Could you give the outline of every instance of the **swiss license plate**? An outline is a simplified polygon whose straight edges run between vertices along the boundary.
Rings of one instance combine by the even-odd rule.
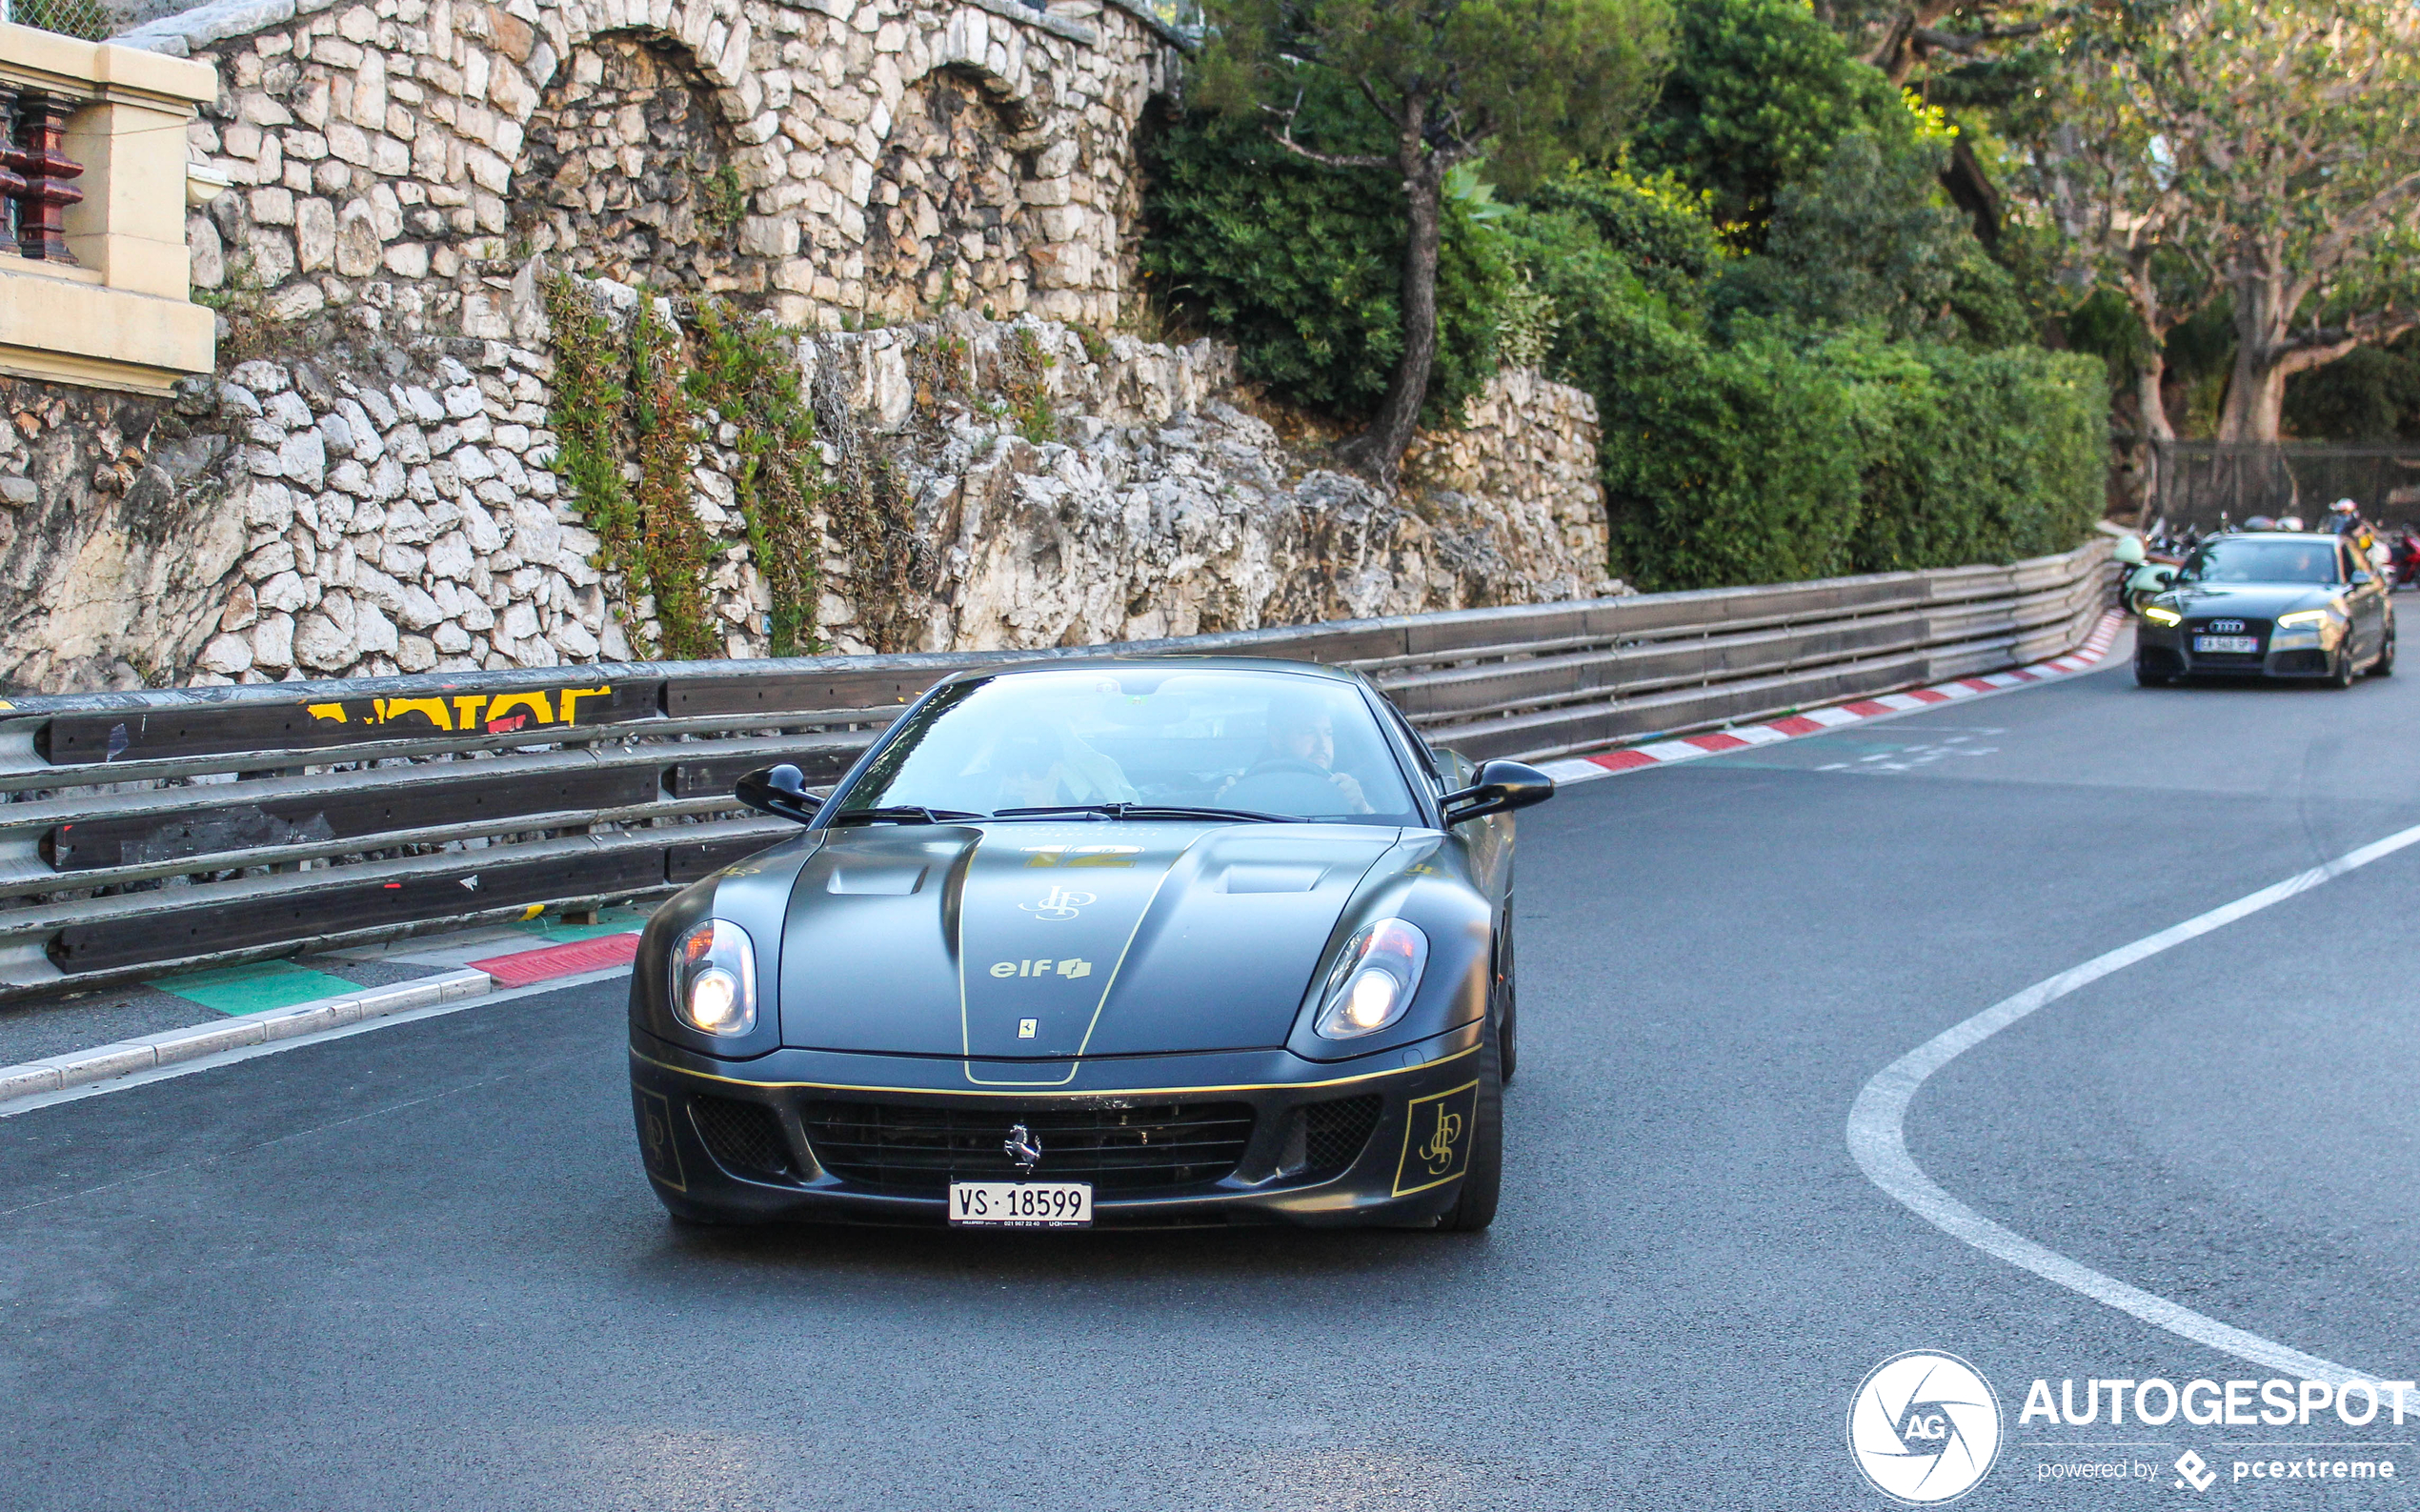
[[[2252,635],[2204,635],[2193,637],[2193,650],[2198,654],[2257,654],[2260,648],[2259,637]]]
[[[953,1226],[1085,1227],[1093,1222],[1093,1187],[1086,1182],[952,1181],[949,1191],[949,1221]]]

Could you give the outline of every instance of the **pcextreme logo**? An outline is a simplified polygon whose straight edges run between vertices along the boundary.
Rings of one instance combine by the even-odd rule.
[[[1957,1500],[1982,1482],[1995,1462],[2002,1443],[2002,1421],[1996,1395],[1978,1371],[1956,1356],[1931,1351],[1911,1351],[1888,1359],[1868,1374],[1852,1398],[1846,1423],[1847,1445],[1862,1474],[1876,1490],[1895,1501],[1913,1505],[1942,1504]]]

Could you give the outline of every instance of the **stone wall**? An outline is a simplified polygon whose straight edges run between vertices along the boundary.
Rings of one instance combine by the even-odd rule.
[[[220,374],[153,401],[0,379],[0,684],[40,690],[554,665],[657,652],[762,656],[801,618],[807,645],[849,652],[1056,646],[1611,592],[1587,396],[1516,373],[1473,401],[1468,431],[1423,439],[1392,495],[1288,447],[1236,377],[1231,351],[1101,334],[1134,314],[1138,130],[1172,75],[1171,35],[1134,0],[219,0],[116,39],[213,62],[224,89],[191,130],[193,155],[235,184],[190,221],[194,281],[221,308]],[[647,297],[672,320],[713,304],[759,316],[813,397],[817,500],[778,550],[747,521],[743,417],[716,415],[621,462],[696,547],[675,624],[569,489],[554,413],[566,383],[547,310],[570,287],[629,322]]]
[[[819,639],[837,651],[981,649],[1085,643],[1366,615],[1606,594],[1605,526],[1593,474],[1594,423],[1586,396],[1524,373],[1504,374],[1472,404],[1473,430],[1422,439],[1394,496],[1288,448],[1235,380],[1233,352],[1205,341],[1179,349],[1037,320],[992,322],[963,313],[911,327],[801,338],[797,355],[815,393],[827,481],[854,455],[895,478],[918,550],[908,580],[869,585],[842,542],[822,540]],[[63,399],[32,384],[0,385],[14,422],[0,455],[0,682],[36,690],[540,665],[628,657],[658,639],[648,603],[597,563],[598,541],[557,478],[548,345],[429,338],[365,341],[245,363],[171,401]],[[770,598],[733,496],[739,457],[711,414],[694,440],[691,507],[711,539],[706,586],[725,655],[768,655]],[[1001,389],[1023,354],[1039,405]],[[599,285],[627,313],[637,296]]]
[[[239,346],[245,322],[288,325],[329,311],[363,333],[511,339],[510,272],[531,252],[552,252],[558,266],[660,288],[725,293],[794,326],[832,328],[965,307],[1112,326],[1124,311],[1135,266],[1135,131],[1172,65],[1167,32],[1144,12],[1102,0],[1060,0],[1044,9],[998,0],[222,0],[112,39],[212,61],[225,90],[191,130],[194,156],[236,185],[190,221],[195,285],[225,299]]]

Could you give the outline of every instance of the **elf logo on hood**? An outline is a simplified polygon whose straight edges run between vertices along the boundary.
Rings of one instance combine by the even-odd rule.
[[[998,961],[989,967],[989,974],[996,978],[1048,977],[1054,975],[1065,978],[1082,978],[1092,974],[1092,962],[1079,958],[1054,960],[1049,958]]]

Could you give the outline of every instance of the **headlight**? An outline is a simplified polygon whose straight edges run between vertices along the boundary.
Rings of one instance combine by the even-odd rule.
[[[2279,629],[2324,625],[2331,616],[2331,610],[2322,608],[2294,612],[2280,615],[2274,622]]]
[[[2165,627],[2172,627],[2181,623],[2182,615],[2176,611],[2156,605],[2145,606],[2142,612],[2144,617],[2153,623]]]
[[[1407,921],[1389,917],[1365,926],[1349,939],[1330,976],[1315,1029],[1323,1038],[1345,1039],[1369,1035],[1392,1024],[1402,1017],[1418,986],[1429,950],[1424,933]]]
[[[756,1023],[756,970],[752,938],[739,925],[726,920],[709,918],[682,935],[672,952],[671,974],[672,1005],[676,1018],[686,1025],[711,1036],[730,1037],[748,1033]]]

